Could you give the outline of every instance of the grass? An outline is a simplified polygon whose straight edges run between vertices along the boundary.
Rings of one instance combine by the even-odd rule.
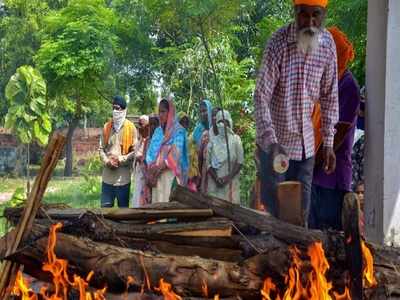
[[[0,177],[0,193],[12,193],[19,187],[23,187],[27,184],[26,183],[25,179],[19,178],[4,177]]]
[[[53,177],[50,181],[43,199],[43,202],[49,204],[62,203],[74,208],[91,208],[100,207],[101,177],[95,176],[89,178],[79,177],[68,178],[58,177]],[[0,193],[13,193],[16,189],[25,187],[27,182],[23,179],[17,178],[0,177]],[[6,207],[15,206],[19,203],[13,199],[0,204],[0,236],[2,236],[8,231],[9,227],[3,217],[3,212]]]

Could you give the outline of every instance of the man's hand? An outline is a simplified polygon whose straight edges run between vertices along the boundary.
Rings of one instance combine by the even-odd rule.
[[[324,160],[324,170],[328,175],[333,173],[335,171],[336,167],[336,156],[332,147],[325,147],[323,148]]]
[[[273,161],[277,155],[282,154],[287,156],[287,154],[284,148],[278,143],[274,143],[269,146],[269,150],[271,162],[273,162]]]

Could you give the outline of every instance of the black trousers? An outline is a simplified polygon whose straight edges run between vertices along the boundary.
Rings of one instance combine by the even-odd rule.
[[[299,181],[302,185],[302,205],[304,222],[306,227],[308,227],[308,221],[311,197],[311,188],[313,176],[314,162],[314,157],[300,161],[290,160],[289,163],[289,170],[284,174],[276,173],[273,169],[270,157],[270,153],[260,151],[261,194],[261,198],[268,212],[277,218],[277,184],[286,181]]]
[[[347,192],[342,190],[336,189],[331,189],[312,184],[312,189],[311,206],[309,220],[309,227],[313,229],[318,229],[323,230],[327,229],[342,230],[342,224],[341,215],[344,197]]]

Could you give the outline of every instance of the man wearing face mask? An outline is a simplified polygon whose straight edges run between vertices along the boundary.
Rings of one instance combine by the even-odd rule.
[[[126,119],[127,110],[127,106],[126,102],[122,96],[114,96],[112,104],[112,119],[104,125],[103,132],[100,138],[100,148],[99,150],[101,159],[104,164],[102,176],[102,184],[101,207],[113,207],[116,198],[118,202],[118,207],[129,207],[129,200],[132,162],[135,154],[134,149],[137,139],[137,131],[133,123]]]
[[[333,145],[336,124],[338,120],[338,83],[336,47],[331,35],[324,27],[324,22],[327,10],[328,0],[294,0],[294,7],[295,21],[277,31],[268,42],[258,76],[254,97],[255,105],[256,137],[261,167],[260,171],[262,180],[261,189],[262,199],[266,208],[272,215],[277,216],[277,184],[282,181],[291,180],[302,182],[302,204],[304,224],[307,228],[307,223],[309,211],[314,162],[314,137],[313,126],[311,118],[314,105],[318,100],[321,104],[322,120],[321,132],[323,139],[324,164],[323,169],[328,174],[332,173],[335,169],[336,160]],[[279,154],[287,155],[289,162],[289,168],[285,174],[277,173],[274,168],[274,160],[280,158]]]

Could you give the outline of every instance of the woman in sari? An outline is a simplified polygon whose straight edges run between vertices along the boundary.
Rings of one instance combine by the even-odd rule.
[[[197,174],[192,173],[191,181],[196,183],[197,189],[205,193],[205,182],[207,171],[207,147],[209,140],[209,130],[212,125],[212,103],[208,100],[204,100],[200,103],[199,110],[199,121],[196,126],[191,137],[191,142],[196,145],[197,151]]]
[[[188,153],[187,146],[186,131],[179,123],[176,117],[175,106],[171,100],[162,99],[159,105],[159,117],[160,125],[155,131],[150,143],[146,156],[146,162],[148,166],[147,177],[148,184],[152,189],[152,203],[163,202],[168,202],[172,186],[175,179],[178,185],[186,186],[187,182],[188,168]]]
[[[148,203],[148,197],[143,197],[143,189],[146,184],[145,179],[145,169],[144,156],[147,148],[149,135],[150,131],[149,122],[149,117],[146,115],[142,115],[139,119],[138,125],[139,137],[138,141],[135,146],[135,150],[136,156],[133,165],[134,175],[134,179],[135,187],[132,202],[134,208],[140,207]]]
[[[232,129],[233,125],[231,117],[228,111],[221,110],[217,113],[216,120],[218,133],[215,134],[214,130],[210,131],[210,140],[208,146],[208,172],[210,176],[208,176],[208,194],[212,196],[226,200],[236,204],[240,204],[240,171],[244,161],[244,156],[242,144],[240,137],[234,133]],[[228,146],[230,158],[228,162],[228,154],[227,150]]]
[[[197,146],[192,137],[191,136],[188,140],[188,156],[189,162],[188,177],[188,181],[187,186],[191,191],[196,192],[197,190],[197,183],[200,176],[199,170],[198,167],[198,155]],[[190,125],[190,119],[188,115],[184,112],[180,112],[178,115],[179,119],[179,122],[183,128],[185,128],[187,132],[188,132]]]

